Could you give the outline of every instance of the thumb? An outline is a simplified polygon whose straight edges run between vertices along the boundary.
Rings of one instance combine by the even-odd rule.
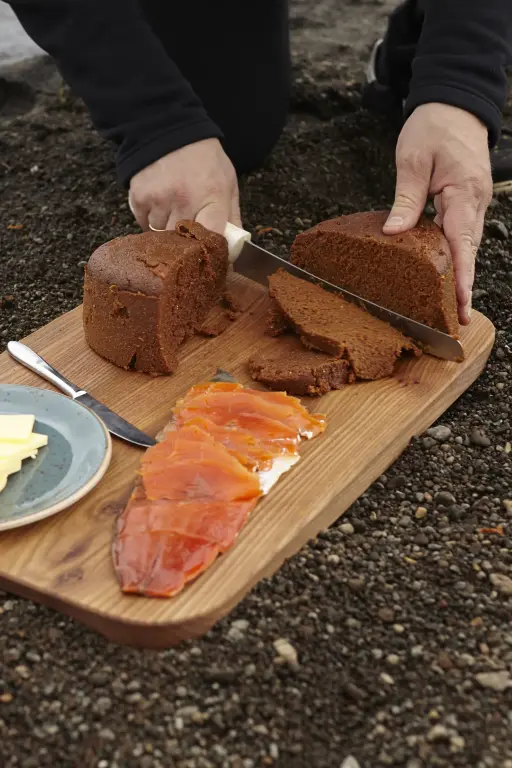
[[[394,204],[383,229],[385,234],[395,234],[408,230],[416,225],[424,209],[428,195],[433,165],[432,160],[412,163],[406,158],[397,156],[397,177]]]
[[[201,224],[210,230],[223,235],[229,216],[229,211],[227,207],[217,202],[212,202],[207,204],[201,209],[199,211],[195,217],[195,221]]]

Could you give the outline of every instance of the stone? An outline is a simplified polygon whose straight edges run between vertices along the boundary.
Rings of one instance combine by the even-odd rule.
[[[245,631],[248,629],[249,625],[249,621],[245,619],[238,619],[240,620],[233,621],[231,625],[232,628],[235,628],[241,631]]]
[[[351,755],[348,755],[343,761],[340,766],[340,768],[360,768],[360,765],[356,758]]]
[[[456,498],[450,493],[446,491],[441,491],[435,496],[436,503],[444,505],[445,507],[449,507],[456,504]]]
[[[427,435],[435,440],[440,442],[444,442],[449,439],[452,433],[450,427],[443,425],[438,425],[427,430]]]
[[[438,741],[444,740],[448,740],[450,736],[450,731],[443,725],[438,723],[433,726],[429,731],[427,735],[427,741],[433,742]]]
[[[483,431],[475,428],[471,432],[470,437],[470,441],[475,445],[481,447],[488,447],[492,444],[490,440]]]
[[[505,224],[501,221],[497,219],[492,219],[488,221],[486,227],[486,231],[490,236],[500,240],[507,240],[509,236],[508,230]]]
[[[351,523],[347,522],[340,525],[340,531],[345,535],[352,535],[354,532],[354,527]]]
[[[484,688],[490,689],[496,692],[503,692],[508,688],[512,686],[512,682],[508,671],[503,670],[501,671],[485,672],[479,673],[475,675],[475,680]]]
[[[493,585],[499,593],[508,596],[512,596],[512,579],[506,575],[501,573],[492,573],[490,576],[490,580]]]
[[[378,616],[380,620],[386,623],[392,623],[394,620],[394,614],[393,610],[387,607],[384,607],[378,610]]]
[[[278,638],[273,644],[278,656],[286,662],[292,667],[298,667],[298,655],[296,650],[292,644],[287,640],[283,638]]]

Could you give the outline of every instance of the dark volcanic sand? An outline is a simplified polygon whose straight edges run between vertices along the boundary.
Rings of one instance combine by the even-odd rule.
[[[512,492],[511,431],[512,199],[494,201],[479,261],[474,304],[497,324],[497,342],[486,373],[444,417],[433,433],[416,439],[398,462],[332,528],[304,549],[200,641],[163,653],[141,653],[116,647],[78,625],[46,609],[0,593],[0,767],[5,768],[132,768],[182,767],[378,768],[382,766],[512,768],[512,637]],[[135,229],[122,191],[115,184],[111,150],[91,130],[86,113],[65,89],[57,95],[47,67],[29,74],[37,95],[24,85],[10,85],[0,121],[0,297],[0,342],[20,338],[81,301],[83,260],[103,241]],[[392,130],[360,111],[356,85],[368,47],[392,3],[294,0],[292,17],[296,66],[294,109],[287,132],[265,168],[244,183],[242,198],[246,225],[278,228],[260,241],[285,253],[298,229],[335,214],[389,204],[393,190]],[[288,639],[298,655],[298,666],[279,656],[273,642]],[[504,535],[478,533],[478,529],[503,524]]]

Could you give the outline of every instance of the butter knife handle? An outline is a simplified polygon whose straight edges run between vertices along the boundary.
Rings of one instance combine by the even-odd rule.
[[[10,341],[7,346],[8,351],[11,356],[20,363],[37,374],[44,379],[53,384],[64,393],[74,399],[83,392],[63,376],[41,357],[34,352],[22,343]]]
[[[228,245],[229,261],[231,264],[235,262],[239,255],[245,243],[251,240],[251,233],[229,222],[226,225],[224,232],[224,236],[227,241]]]

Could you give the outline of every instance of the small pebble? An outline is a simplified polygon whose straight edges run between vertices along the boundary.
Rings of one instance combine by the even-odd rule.
[[[345,758],[341,764],[340,768],[360,768],[360,765],[356,758],[351,755],[349,755],[349,756]]]
[[[470,441],[475,445],[482,447],[490,447],[491,443],[490,439],[485,435],[483,431],[475,428],[471,432],[470,437]]]
[[[506,225],[501,221],[497,219],[491,219],[486,226],[486,230],[490,236],[494,237],[500,240],[504,240],[508,239],[509,235]]]
[[[497,692],[502,692],[512,686],[512,682],[508,671],[502,670],[503,671],[491,672],[483,672],[475,675],[475,679],[483,688],[487,688]]]
[[[394,611],[388,607],[384,607],[378,610],[378,616],[383,622],[388,623],[392,623],[394,619]]]
[[[446,491],[441,491],[435,496],[436,503],[441,504],[447,507],[449,507],[456,504],[456,499],[453,494]]]
[[[450,427],[443,425],[438,425],[427,430],[427,435],[437,441],[444,442],[449,439],[452,433]]]
[[[296,650],[292,644],[287,640],[283,638],[278,638],[273,644],[278,656],[286,662],[292,667],[298,667],[298,655]]]
[[[347,522],[340,525],[340,530],[343,534],[348,535],[352,535],[354,532],[354,527],[351,523]]]
[[[498,592],[506,596],[512,596],[512,579],[506,575],[501,573],[492,573],[489,578],[491,582]]]

